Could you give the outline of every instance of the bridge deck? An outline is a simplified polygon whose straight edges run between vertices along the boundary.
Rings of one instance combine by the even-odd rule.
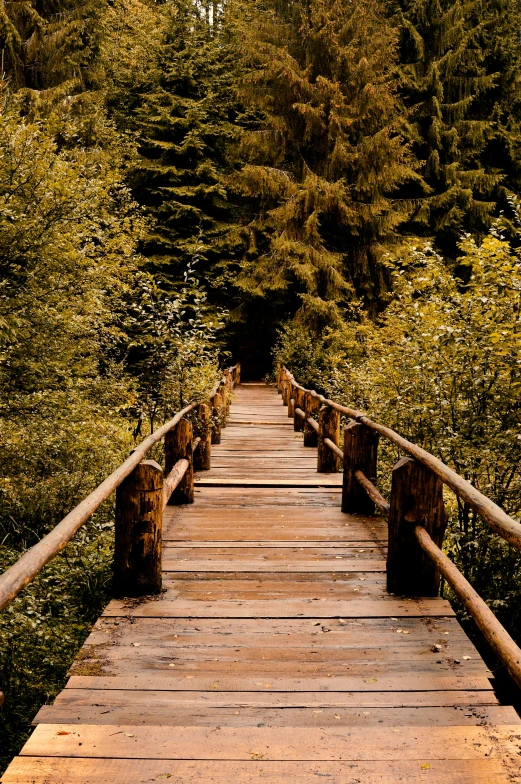
[[[275,391],[260,384],[239,387],[229,427],[223,431],[222,445],[212,448],[212,470],[198,477],[195,505],[166,510],[164,565],[166,591],[160,598],[110,602],[74,664],[69,682],[54,704],[39,711],[34,733],[2,779],[5,784],[133,784],[168,780],[174,782],[332,782],[336,784],[412,782],[482,784],[519,781],[521,723],[513,707],[501,705],[492,690],[486,665],[461,628],[448,602],[440,599],[399,599],[385,591],[386,527],[382,519],[350,516],[340,513],[340,477],[316,474],[316,449],[304,448]]]

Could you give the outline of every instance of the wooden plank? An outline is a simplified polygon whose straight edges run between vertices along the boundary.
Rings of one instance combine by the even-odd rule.
[[[168,674],[139,676],[71,676],[65,688],[88,689],[120,689],[192,691],[285,691],[294,692],[301,691],[372,692],[391,691],[395,692],[424,691],[493,691],[489,679],[481,675],[456,675],[412,674],[404,680],[403,675],[374,677],[361,677],[339,676],[307,678],[295,678],[279,677],[274,685],[266,679],[243,677],[239,678],[192,676],[183,675],[179,676],[171,670]]]
[[[229,579],[231,575],[227,574],[224,580],[209,579],[216,574],[195,572],[173,573],[165,574],[163,598],[170,600],[178,597],[186,599],[202,599],[206,598],[217,599],[263,600],[289,598],[296,599],[310,598],[314,600],[331,599],[347,599],[351,597],[367,597],[376,598],[380,596],[385,588],[385,574],[377,572],[366,573],[362,583],[355,581],[359,573],[352,573],[353,580],[329,582],[326,574],[324,582],[284,581],[266,580],[266,577],[274,577],[270,573],[261,575],[262,580],[259,584],[251,573],[242,573],[247,579]],[[286,577],[308,577],[308,573],[286,573]],[[322,573],[313,573],[313,576],[322,577]],[[186,577],[194,577],[194,579],[182,579]],[[176,579],[170,580],[171,574]]]
[[[364,726],[371,727],[380,724],[397,727],[404,726],[428,727],[432,726],[475,725],[477,721],[482,725],[491,724],[515,724],[519,718],[512,707],[500,706],[474,705],[442,707],[379,707],[368,710],[344,706],[315,708],[285,708],[239,706],[236,702],[232,707],[210,707],[206,705],[180,704],[167,703],[162,705],[114,703],[104,703],[98,695],[91,705],[65,704],[43,706],[33,721],[34,726],[40,723],[55,724],[121,724],[147,726],[215,726],[242,727],[248,726],[287,727]]]
[[[453,691],[349,692],[270,692],[265,692],[185,691],[151,691],[107,689],[100,688],[89,689],[66,688],[58,696],[54,704],[71,707],[114,706],[126,707],[130,710],[134,706],[139,710],[154,707],[166,707],[174,718],[179,709],[190,708],[273,709],[277,708],[290,709],[344,708],[355,709],[424,708],[448,707],[456,717],[461,712],[477,711],[480,717],[483,706],[498,706],[499,702],[493,691],[471,691],[459,690]]]
[[[121,600],[112,600],[102,614],[106,617],[128,616],[132,617],[183,618],[197,617],[232,618],[305,618],[322,619],[326,618],[409,617],[428,617],[453,616],[454,612],[448,602],[442,599],[410,600],[391,599],[384,601],[360,599],[349,601],[323,601],[317,604],[311,600],[273,601],[221,601],[217,605],[211,602],[165,601],[159,599],[141,603]]]
[[[260,647],[231,645],[225,647],[217,645],[206,646],[201,644],[197,646],[147,644],[146,637],[135,633],[133,642],[125,645],[121,640],[117,646],[106,647],[101,643],[87,645],[84,650],[85,655],[79,662],[80,666],[88,659],[99,658],[113,662],[124,659],[135,662],[137,668],[143,662],[153,666],[156,662],[163,667],[175,663],[178,668],[192,668],[206,666],[208,670],[216,671],[229,666],[232,673],[232,664],[238,664],[243,668],[249,667],[252,675],[260,667],[273,672],[285,666],[287,674],[293,674],[298,669],[303,669],[303,665],[312,664],[308,671],[313,672],[316,665],[327,665],[320,668],[322,674],[336,671],[342,674],[348,669],[351,676],[360,667],[369,668],[377,674],[382,662],[392,672],[393,668],[402,669],[404,662],[410,662],[411,670],[441,672],[440,664],[444,664],[450,672],[454,672],[454,655],[433,653],[423,644],[406,643],[369,648],[340,646],[328,647],[317,645],[312,649],[295,645],[282,648],[273,646]],[[469,655],[469,659],[464,661],[457,668],[459,673],[467,675],[476,664],[481,671],[486,670],[474,648],[470,645],[458,647],[458,655]]]
[[[96,672],[110,676],[147,675],[168,675],[177,678],[202,677],[219,682],[223,677],[240,679],[245,677],[263,679],[265,688],[275,688],[280,677],[294,680],[307,679],[341,678],[347,673],[351,677],[364,679],[418,675],[424,677],[450,675],[454,672],[454,663],[451,659],[422,660],[421,655],[415,652],[400,651],[400,655],[392,659],[391,652],[381,651],[379,656],[369,655],[366,660],[350,656],[344,661],[341,657],[325,656],[314,661],[313,655],[308,661],[288,658],[266,660],[242,658],[241,654],[232,651],[218,660],[217,651],[208,651],[208,655],[180,657],[176,651],[141,647],[136,651],[134,647],[116,646],[112,648],[99,648],[88,657],[88,649],[84,659],[73,666],[70,672],[81,676],[85,672]],[[492,675],[481,660],[474,659],[457,668],[458,672],[469,677],[480,676],[487,677]]]
[[[315,619],[264,619],[138,618],[125,616],[115,618],[103,617],[98,620],[87,642],[98,645],[103,643],[130,645],[137,641],[147,641],[148,645],[165,646],[218,646],[267,648],[274,647],[278,649],[295,647],[329,649],[334,648],[367,650],[384,646],[402,646],[423,645],[429,649],[430,656],[437,658],[448,656],[459,659],[459,654],[479,656],[454,617],[448,618],[425,619],[420,617],[402,618],[331,619],[319,621]]]
[[[296,477],[292,479],[287,478],[281,479],[258,479],[245,477],[245,479],[224,477],[220,479],[218,478],[209,478],[208,473],[204,476],[199,474],[195,482],[196,486],[203,487],[223,487],[227,486],[244,487],[304,487],[327,486],[334,486],[341,487],[342,483],[342,474],[335,475],[317,474],[316,479],[308,478],[310,479]]]
[[[296,544],[294,540],[265,541],[251,540],[247,543],[234,540],[230,542],[220,540],[189,542],[185,540],[177,540],[169,538],[170,547],[182,551],[207,549],[218,555],[227,550],[274,550],[278,549],[294,551],[296,549],[303,551],[320,549],[321,551],[332,550],[340,555],[353,549],[374,552],[380,552],[386,548],[382,546],[375,547],[373,542],[351,540],[353,541],[337,541],[330,543],[326,543],[322,540],[311,540]]]
[[[169,726],[137,727],[133,725],[95,725],[39,724],[27,742],[20,756],[80,757],[141,759],[149,755],[152,748],[155,759],[240,760],[293,760],[297,761],[378,760],[485,759],[493,753],[519,759],[521,744],[518,725],[500,725],[496,728],[464,726],[430,727],[428,734],[414,727],[373,727],[369,733],[365,727],[328,727],[323,729],[303,727],[250,727],[246,728],[224,727],[176,727],[174,734]]]
[[[298,563],[281,564],[273,561],[260,563],[252,559],[241,562],[237,559],[233,560],[223,560],[219,563],[216,559],[189,561],[183,558],[170,557],[165,547],[163,566],[164,572],[174,571],[197,572],[213,572],[217,573],[228,572],[266,573],[321,572],[326,573],[337,572],[342,573],[350,571],[357,572],[360,568],[380,573],[385,572],[385,560],[365,560],[361,568],[358,561],[350,560],[343,560],[342,564],[323,563],[319,565],[320,558],[310,562],[303,559]]]
[[[166,546],[171,557],[179,556],[200,558],[204,555],[215,558],[222,557],[226,558],[243,557],[252,558],[257,557],[275,559],[290,559],[297,563],[302,558],[308,559],[314,557],[315,559],[326,558],[342,559],[347,558],[372,559],[376,555],[384,554],[387,548],[383,546],[376,546],[372,543],[353,543],[331,546],[323,542],[309,543],[305,546],[294,542],[278,543],[275,547],[269,542],[257,542],[252,545],[248,543],[199,543],[193,546],[189,543],[179,544],[170,543]]]
[[[364,539],[364,531],[348,531],[330,528],[323,532],[319,529],[302,527],[303,528],[275,527],[270,529],[248,526],[242,528],[234,527],[223,530],[214,526],[210,527],[178,525],[178,527],[171,527],[164,535],[164,543],[174,541],[179,544],[184,543],[211,542],[212,540],[229,542],[246,543],[258,540],[260,536],[269,535],[271,542],[275,547],[279,541],[285,542],[290,535],[293,542],[303,543],[316,541],[318,536],[323,533],[322,542],[333,545],[337,542],[345,543],[350,540],[356,542],[371,542],[376,541],[385,546],[387,542],[386,534],[382,533],[373,537],[368,536]]]
[[[503,766],[498,759],[455,760],[389,761],[350,762],[348,766],[343,762],[314,762],[311,767],[307,762],[250,760],[246,762],[234,761],[208,761],[132,759],[78,759],[38,757],[18,757],[1,780],[5,784],[107,784],[139,784],[156,781],[190,782],[197,781],[225,784],[237,783],[244,784],[282,784],[287,781],[302,784],[315,784],[319,781],[327,781],[336,784],[352,784],[357,781],[366,784],[411,784],[428,778],[429,784],[510,784],[515,780],[507,776]]]

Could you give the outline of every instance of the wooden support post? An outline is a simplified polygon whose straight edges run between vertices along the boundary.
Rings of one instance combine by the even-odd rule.
[[[304,421],[301,417],[296,411],[297,408],[304,410],[305,408],[305,395],[304,390],[298,388],[294,388],[294,432],[302,432],[304,429]]]
[[[304,446],[309,447],[316,447],[318,442],[318,432],[307,422],[307,418],[310,417],[315,418],[315,415],[320,411],[320,401],[309,392],[304,393],[304,401],[306,417],[306,421],[304,423]]]
[[[177,425],[165,435],[165,474],[168,475],[178,460],[186,458],[189,462],[189,466],[183,478],[170,497],[168,503],[171,505],[177,505],[193,503],[194,499],[194,485],[193,452],[192,447],[193,433],[191,423],[185,419],[181,419]]]
[[[282,380],[284,372],[281,363],[277,363],[277,388],[278,394],[282,394]]]
[[[225,428],[227,424],[228,408],[228,392],[226,383],[224,379],[221,382],[219,389],[219,394],[221,398],[221,429]]]
[[[288,405],[291,391],[291,386],[288,378],[284,377],[282,380],[282,388],[281,392],[282,396],[282,401],[283,405]]]
[[[242,363],[238,362],[236,368],[236,385],[239,385],[241,382],[241,364]]]
[[[225,370],[224,373],[225,384],[223,390],[225,405],[225,412],[227,418],[230,412],[231,398],[232,398],[233,382],[231,373],[229,370]]]
[[[113,595],[117,597],[136,597],[158,593],[162,590],[161,554],[162,542],[163,476],[162,468],[154,461],[144,459],[120,485],[116,491],[115,544],[113,571]]]
[[[443,500],[443,484],[440,478],[429,469],[410,457],[403,457],[396,464],[392,473],[392,486],[389,517],[389,534],[387,566],[387,586],[389,591],[398,595],[417,596],[438,596],[440,577],[437,567],[419,545],[414,534],[414,526],[419,525],[424,527],[437,546],[441,548],[445,532],[447,520]]]
[[[355,471],[360,470],[364,473],[366,477],[376,485],[378,435],[362,424],[354,421],[349,423],[344,432],[343,488],[342,495],[342,512],[368,515],[375,515],[375,505],[355,477]]]
[[[338,473],[340,468],[340,461],[338,456],[324,443],[324,439],[328,438],[337,445],[340,439],[340,413],[335,409],[329,406],[321,406],[319,416],[318,451],[317,471],[320,473]]]
[[[206,404],[202,403],[197,406],[196,410],[201,440],[199,444],[193,453],[194,471],[210,470],[211,466],[211,412],[210,407]]]
[[[223,403],[221,393],[217,393],[211,398],[212,418],[212,423],[211,444],[217,445],[221,443],[221,427],[223,408]]]
[[[288,410],[287,414],[288,418],[294,418],[295,400],[296,391],[291,382],[288,382],[289,386],[288,385],[288,389],[287,406]]]

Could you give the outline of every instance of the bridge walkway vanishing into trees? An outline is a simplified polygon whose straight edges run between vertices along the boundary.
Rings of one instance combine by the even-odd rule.
[[[491,686],[489,670],[459,624],[449,603],[435,596],[402,598],[386,591],[387,526],[383,516],[342,513],[342,473],[317,473],[317,448],[304,444],[275,389],[258,383],[238,386],[220,445],[212,447],[212,469],[196,475],[194,504],[165,507],[163,538],[163,594],[111,601],[72,666],[69,682],[54,703],[37,713],[34,733],[1,780],[5,784],[143,784],[153,782],[300,783],[328,781],[340,784],[412,782],[478,784],[521,781],[521,722],[513,707],[499,703]],[[312,442],[314,425],[305,435]],[[289,405],[293,414],[299,397]]]

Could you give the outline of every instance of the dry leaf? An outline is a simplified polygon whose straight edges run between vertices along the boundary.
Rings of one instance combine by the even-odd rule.
[[[424,770],[429,770],[431,767],[429,763],[424,763],[421,765],[421,769]]]

